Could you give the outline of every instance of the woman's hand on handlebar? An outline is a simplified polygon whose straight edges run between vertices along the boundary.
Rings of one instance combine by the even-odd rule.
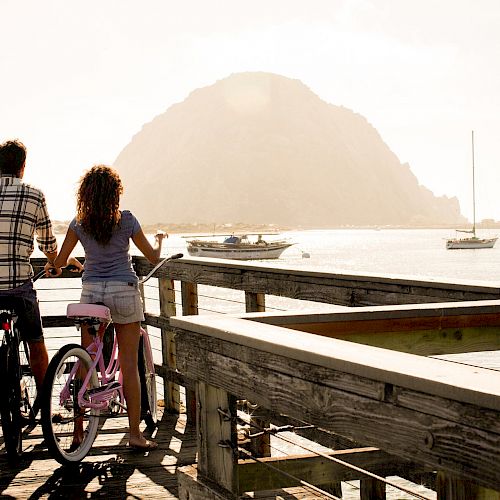
[[[80,273],[84,271],[84,267],[75,257],[70,257],[67,262],[65,267],[71,272]],[[62,272],[62,268],[55,267],[54,265],[49,262],[47,262],[44,267],[46,277],[57,277],[61,276]]]
[[[72,272],[76,272],[80,273],[84,271],[84,266],[80,261],[73,257],[70,257],[67,262],[67,266],[68,270]]]

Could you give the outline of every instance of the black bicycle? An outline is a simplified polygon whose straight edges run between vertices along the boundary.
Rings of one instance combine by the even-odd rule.
[[[23,298],[10,297],[0,297],[0,415],[4,441],[8,459],[11,463],[17,461],[22,453],[22,430],[25,425],[34,424],[38,409],[36,383],[29,364],[29,347],[26,341],[22,340],[17,323],[18,317],[16,311],[24,307]],[[45,271],[41,271],[33,277],[33,282],[45,274]]]

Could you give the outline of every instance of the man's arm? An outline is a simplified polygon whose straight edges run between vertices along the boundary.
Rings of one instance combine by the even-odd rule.
[[[41,193],[40,203],[38,208],[36,224],[36,232],[38,247],[47,257],[52,263],[57,255],[57,242],[52,229],[52,225],[47,208],[44,195]]]

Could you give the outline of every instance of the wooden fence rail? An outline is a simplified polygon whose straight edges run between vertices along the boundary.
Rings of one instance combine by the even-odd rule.
[[[238,460],[234,426],[236,421],[235,399],[246,399],[280,414],[288,415],[347,438],[379,448],[408,462],[415,462],[439,471],[442,478],[459,478],[464,492],[472,483],[478,493],[463,498],[497,498],[500,487],[500,372],[370,346],[252,321],[245,318],[217,318],[205,316],[171,319],[176,330],[177,364],[182,373],[196,381],[198,404],[199,457],[197,473],[226,490],[212,498],[228,498],[243,494],[249,484],[250,469],[257,467]],[[185,469],[182,480],[188,489],[193,488],[192,469]],[[300,478],[317,472],[310,463],[302,462]],[[327,480],[352,478],[353,471],[327,476]],[[449,488],[443,488],[438,498],[462,498],[450,495]],[[318,316],[311,318],[312,325],[318,322]],[[397,323],[405,322],[395,313]],[[495,327],[500,338],[500,323]]]
[[[197,421],[199,436],[199,470],[186,472],[181,480],[189,484],[191,499],[197,499],[192,478],[199,474],[221,494],[212,498],[230,498],[256,486],[253,478],[260,476],[255,460],[247,460],[245,468],[237,461],[235,434],[236,397],[251,400],[275,415],[283,414],[310,422],[326,432],[364,445],[343,454],[357,463],[369,463],[384,476],[401,471],[439,470],[438,499],[455,498],[449,491],[466,491],[464,498],[500,498],[494,490],[500,490],[499,468],[500,456],[500,401],[498,373],[479,368],[459,367],[421,356],[491,350],[500,350],[500,287],[486,284],[340,274],[275,268],[270,265],[198,258],[170,261],[154,274],[158,279],[159,314],[145,310],[146,325],[161,329],[162,363],[156,366],[157,373],[165,379],[165,404],[170,411],[181,411],[180,385],[186,387],[186,410],[190,421]],[[199,285],[245,291],[241,314],[244,318],[199,315]],[[350,307],[337,312],[305,314],[266,312],[266,297],[271,295]],[[361,483],[362,498],[384,498],[385,491],[375,479],[364,477]],[[323,476],[334,490],[336,482],[354,475],[332,466]],[[43,318],[45,327],[71,326],[72,322],[61,316],[48,316]],[[287,470],[308,470],[315,457],[286,462]],[[137,274],[146,275],[151,267],[144,258],[133,257]],[[265,428],[271,416],[252,422]],[[260,442],[261,451],[269,444],[269,433]],[[34,268],[44,265],[43,259],[33,259]],[[232,417],[226,422],[220,415],[221,409]],[[269,480],[267,486],[281,484],[279,480]],[[64,276],[74,278],[75,274],[65,272]],[[174,282],[181,282],[176,292]],[[185,320],[176,315],[191,316]]]

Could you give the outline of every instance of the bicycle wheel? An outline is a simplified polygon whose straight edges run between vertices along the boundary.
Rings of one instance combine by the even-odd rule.
[[[43,434],[50,453],[59,463],[65,465],[78,463],[87,455],[91,448],[97,434],[99,421],[99,410],[80,408],[78,404],[78,393],[81,388],[85,375],[91,367],[92,361],[86,350],[77,344],[70,344],[61,348],[50,361],[41,394],[41,418]],[[93,369],[86,391],[99,387],[97,371]]]
[[[148,428],[153,429],[157,426],[157,402],[156,381],[152,351],[147,332],[142,331],[139,347],[139,356],[138,363],[141,391],[141,420],[144,420]]]
[[[19,349],[21,377],[21,415],[24,422],[28,421],[28,423],[33,424],[39,409],[39,403],[37,400],[37,389],[35,380],[29,364],[29,348],[26,341],[21,341]]]
[[[19,458],[22,452],[22,430],[20,404],[21,397],[20,380],[19,354],[14,345],[14,340],[4,343],[0,346],[0,356],[1,378],[2,382],[0,386],[0,413],[3,436],[8,460],[15,463]]]

